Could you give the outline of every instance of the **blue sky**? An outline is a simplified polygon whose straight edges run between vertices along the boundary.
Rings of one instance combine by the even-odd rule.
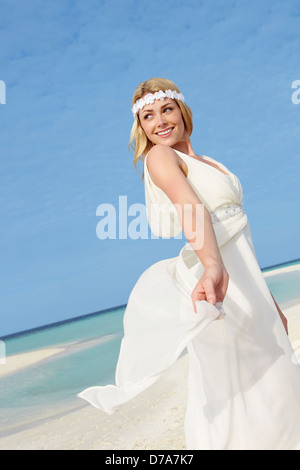
[[[0,336],[14,332],[124,304],[140,274],[149,266],[158,260],[177,256],[185,240],[98,240],[96,208],[103,203],[118,205],[119,195],[126,195],[129,204],[144,203],[144,187],[141,181],[142,167],[135,171],[127,145],[132,122],[131,97],[135,88],[141,81],[156,76],[170,78],[180,87],[194,114],[193,147],[197,153],[208,155],[222,162],[238,175],[243,185],[245,204],[260,265],[264,267],[300,257],[299,187],[300,105],[292,104],[292,82],[300,79],[300,3],[294,0],[214,1],[184,0],[146,1],[124,0],[27,0],[2,0],[0,6],[0,79],[6,83],[6,104],[0,106],[1,175],[0,180],[1,254]]]

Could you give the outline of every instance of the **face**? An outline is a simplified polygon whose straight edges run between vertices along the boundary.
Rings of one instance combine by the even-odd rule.
[[[163,101],[157,100],[152,104],[146,105],[143,109],[139,111],[139,116],[141,125],[148,139],[154,144],[163,144],[172,147],[180,142],[188,139],[188,135],[185,129],[184,123],[180,109],[175,100],[166,97]]]

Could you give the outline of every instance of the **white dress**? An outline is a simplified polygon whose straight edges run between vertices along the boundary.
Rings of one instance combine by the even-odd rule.
[[[194,311],[191,294],[203,271],[203,267],[199,259],[188,243],[182,249],[179,256],[157,262],[143,272],[130,294],[124,317],[124,333],[116,373],[116,385],[88,388],[77,396],[110,414],[123,404],[151,385],[175,362],[186,347],[189,354],[188,402],[185,421],[186,448],[192,450],[287,450],[300,449],[300,369],[292,359],[293,351],[270,293],[256,259],[246,214],[242,211],[243,197],[240,181],[225,166],[208,157],[207,161],[212,161],[228,175],[213,166],[177,151],[189,169],[187,180],[211,214],[214,228],[222,257],[230,278],[227,294],[223,302],[224,318],[221,310],[205,301],[197,302],[197,315]],[[154,184],[148,172],[146,156],[144,160],[145,194],[148,219],[152,231],[155,235],[166,237],[178,235],[182,231],[175,207],[163,191]]]

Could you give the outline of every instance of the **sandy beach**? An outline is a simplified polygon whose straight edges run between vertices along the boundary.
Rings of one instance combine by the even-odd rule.
[[[0,365],[0,379],[14,373],[22,370],[28,367],[39,364],[39,363],[56,355],[62,355],[65,351],[69,351],[75,352],[79,349],[82,350],[91,346],[102,343],[110,338],[110,335],[108,335],[103,338],[84,341],[81,341],[79,344],[75,342],[71,342],[63,345],[64,346],[51,347],[39,350],[10,356],[6,358],[2,358],[2,362],[4,362],[4,367]]]
[[[184,419],[187,397],[188,356],[184,355],[155,384],[136,398],[122,407],[116,414],[109,416],[78,399],[77,407],[67,412],[60,410],[50,418],[36,421],[23,427],[15,428],[13,432],[6,435],[0,429],[0,450],[141,450],[145,449],[156,450],[185,450],[184,433]],[[43,360],[61,352],[61,348],[50,348],[16,356],[7,359],[7,365],[0,365],[0,379],[8,374]],[[289,337],[295,353],[293,360],[300,362],[300,297],[298,300],[281,306],[289,322]],[[281,273],[285,269],[290,270],[294,267],[278,269]]]
[[[43,349],[39,351],[34,351],[7,357],[4,361],[5,363],[5,367],[0,367],[0,379],[8,375],[12,374],[32,365],[34,365],[63,351],[63,348],[51,348],[47,349]]]

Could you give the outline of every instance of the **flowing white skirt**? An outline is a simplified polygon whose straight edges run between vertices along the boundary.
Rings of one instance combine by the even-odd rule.
[[[197,315],[193,309],[191,293],[204,268],[194,253],[186,244],[178,257],[156,262],[141,275],[130,295],[124,318],[124,334],[116,374],[116,384],[103,387],[91,387],[79,394],[80,398],[87,400],[94,406],[110,413],[148,387],[167,369],[175,362],[187,346],[189,356],[189,387],[185,426],[186,447],[191,450],[239,449],[288,450],[298,449],[300,445],[300,367],[292,360],[293,351],[255,256],[249,227],[247,224],[241,231],[220,248],[223,260],[230,277],[229,287],[223,304],[225,318],[221,316],[222,311],[204,301],[197,303]]]

